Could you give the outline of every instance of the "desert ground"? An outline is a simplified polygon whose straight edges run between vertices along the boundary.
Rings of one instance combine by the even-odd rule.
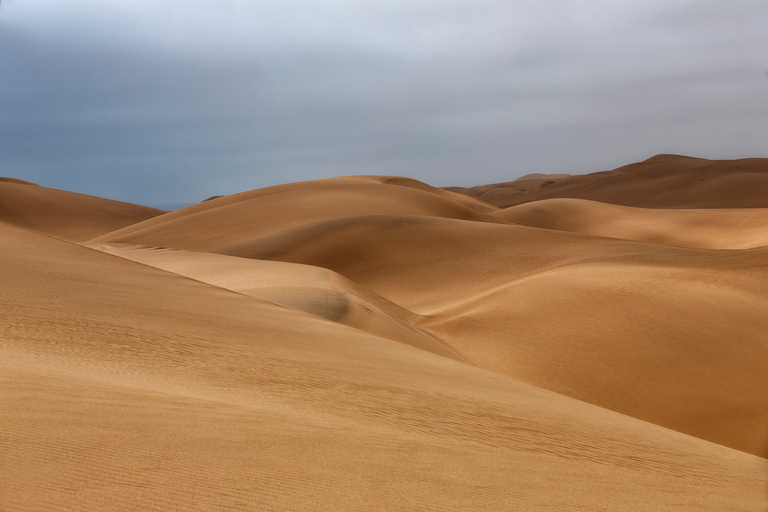
[[[216,198],[172,212],[54,189],[14,178],[0,178],[0,511],[298,511],[767,511],[768,498],[768,159],[714,160],[660,154],[614,170],[584,175],[532,174],[511,182],[467,188],[437,188],[407,177],[353,176],[286,184]]]

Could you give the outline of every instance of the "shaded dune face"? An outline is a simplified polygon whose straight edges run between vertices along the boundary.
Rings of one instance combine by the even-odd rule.
[[[476,187],[469,189],[452,187],[452,191],[459,191],[503,208],[529,202],[555,198],[578,198],[620,205],[652,208],[768,208],[768,158],[755,158],[736,160],[711,160],[672,155],[658,155],[642,162],[628,165],[614,170],[583,175],[517,181]]]
[[[768,439],[768,217],[762,209],[736,207],[737,189],[705,187],[707,181],[735,184],[750,174],[756,185],[740,192],[746,205],[761,185],[760,160],[721,162],[664,156],[618,170],[589,176],[529,176],[515,187],[530,198],[573,180],[606,186],[598,193],[613,201],[555,196],[504,208],[406,178],[363,175],[289,184],[219,198],[161,215],[109,201],[0,179],[0,214],[0,411],[0,509],[5,510],[194,510],[236,509],[279,510],[765,510]],[[626,206],[632,184],[654,208]],[[703,184],[690,180],[706,171]]]

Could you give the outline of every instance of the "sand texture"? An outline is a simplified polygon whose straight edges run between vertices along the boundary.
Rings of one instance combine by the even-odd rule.
[[[544,198],[503,208],[402,177],[358,176],[282,185],[218,198],[170,213],[0,179],[0,511],[303,510],[766,511],[768,501],[768,215],[754,203],[736,206],[732,189],[668,188],[682,203],[652,208],[627,204],[616,187],[614,201],[571,197]],[[662,157],[654,179],[636,172],[637,190],[661,186],[663,164],[679,157]],[[715,163],[690,159],[696,169],[757,167],[749,161]],[[528,176],[525,180],[562,182],[587,176]],[[746,204],[763,178],[755,171],[755,186],[742,190]]]

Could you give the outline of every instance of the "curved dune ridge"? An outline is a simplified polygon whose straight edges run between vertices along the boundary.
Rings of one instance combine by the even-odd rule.
[[[504,208],[403,177],[356,176],[283,185],[217,198],[180,210],[135,220],[108,231],[96,212],[115,207],[111,201],[0,180],[14,212],[38,208],[34,221],[18,213],[0,215],[0,280],[3,284],[0,329],[0,510],[671,510],[752,511],[768,509],[768,250],[763,209],[718,208],[737,196],[730,188],[710,189],[707,208],[691,207],[681,180],[668,178],[670,194],[684,202],[661,209],[623,206],[618,179],[613,202],[555,197]],[[639,163],[637,190],[661,190],[665,165],[680,164],[678,156]],[[529,195],[584,176],[526,176]],[[66,200],[76,204],[92,214],[59,218]],[[685,176],[710,162],[690,159]],[[742,169],[745,160],[717,164]]]
[[[0,221],[59,237],[72,241],[85,241],[97,236],[161,215],[166,211],[147,207],[60,190],[42,187],[27,181],[8,178],[0,178]]]
[[[390,214],[394,213],[444,217],[496,222],[489,214],[497,209],[478,200],[432,187],[417,181],[401,178],[360,176],[329,179],[281,185],[218,198],[172,212],[160,217],[136,224],[95,239],[95,242],[127,243],[201,251],[213,251],[261,235],[315,221],[361,215]]]
[[[754,158],[734,160],[711,160],[675,155],[657,155],[645,161],[628,165],[610,171],[571,176],[556,175],[532,180],[523,180],[469,188],[449,187],[452,191],[461,192],[503,208],[529,202],[555,198],[578,198],[614,204],[651,208],[768,208],[768,158]]]

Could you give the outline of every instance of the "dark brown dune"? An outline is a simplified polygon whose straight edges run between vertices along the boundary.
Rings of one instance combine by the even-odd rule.
[[[138,205],[70,192],[42,187],[22,180],[3,178],[0,182],[0,221],[73,241],[85,241],[97,236],[164,214],[165,211]]]
[[[525,180],[467,188],[450,187],[450,190],[463,193],[503,208],[529,202],[555,198],[578,198],[620,205],[650,208],[768,208],[768,158],[756,158],[733,160],[711,160],[673,155],[658,155],[647,160],[608,171],[560,178]]]

